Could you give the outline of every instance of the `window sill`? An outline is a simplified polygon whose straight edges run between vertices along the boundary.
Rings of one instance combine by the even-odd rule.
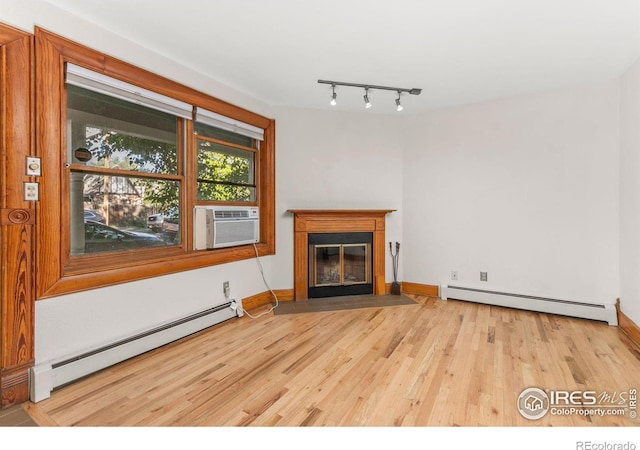
[[[135,252],[142,254],[135,255],[123,262],[123,254],[111,255],[105,259],[104,264],[89,268],[81,263],[82,257],[77,258],[74,262],[66,267],[63,276],[40,296],[38,300],[97,288],[110,286],[131,281],[136,281],[189,270],[224,264],[257,257],[253,245],[241,246],[210,250],[190,251],[186,252],[178,248],[173,251],[164,250],[161,255],[150,257],[149,252]],[[265,243],[256,243],[259,256],[274,255],[276,250]],[[95,261],[94,255],[91,260]]]

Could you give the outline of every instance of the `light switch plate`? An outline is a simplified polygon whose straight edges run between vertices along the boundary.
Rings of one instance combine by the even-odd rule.
[[[37,157],[26,157],[26,176],[41,176],[41,159]]]

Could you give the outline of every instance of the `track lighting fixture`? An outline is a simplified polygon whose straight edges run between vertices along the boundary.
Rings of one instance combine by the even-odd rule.
[[[340,82],[338,81],[318,80],[318,83],[323,84],[330,84],[332,87],[332,98],[330,104],[335,107],[336,103],[336,97],[335,86],[343,86],[361,88],[365,89],[364,101],[367,109],[372,107],[369,96],[369,90],[373,89],[380,90],[388,90],[395,91],[399,94],[395,101],[396,105],[396,111],[401,111],[404,109],[401,103],[401,93],[405,92],[414,95],[420,95],[422,90],[417,88],[402,88],[386,86],[381,86],[364,84]]]
[[[372,105],[369,99],[368,94],[368,89],[370,88],[365,88],[365,96],[364,94],[365,108],[367,108],[368,109],[372,107]]]
[[[395,100],[396,104],[396,111],[400,112],[401,111],[403,110],[403,107],[400,101],[401,96],[401,92],[399,90],[398,93],[398,98]]]

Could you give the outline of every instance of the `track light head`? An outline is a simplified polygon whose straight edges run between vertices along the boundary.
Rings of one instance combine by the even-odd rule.
[[[396,109],[399,112],[403,110],[403,107],[400,101],[401,93],[401,91],[398,91],[398,97],[395,101],[397,106]]]
[[[372,105],[369,99],[368,94],[368,88],[365,88],[365,93],[364,98],[365,104],[365,108],[367,108],[367,109],[372,107]]]
[[[337,103],[337,99],[336,101],[337,96],[335,90],[335,85],[336,84],[332,85],[332,97],[330,103],[331,106],[335,106]]]

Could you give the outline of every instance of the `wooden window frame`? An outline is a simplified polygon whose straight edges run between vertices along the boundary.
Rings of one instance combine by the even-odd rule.
[[[194,251],[191,211],[196,203],[195,139],[186,138],[185,180],[181,193],[181,226],[183,237],[181,245],[166,248],[144,249],[126,253],[126,259],[120,252],[109,255],[87,255],[71,260],[68,251],[69,232],[66,217],[69,203],[66,160],[64,65],[68,62],[226,116],[263,129],[264,137],[258,157],[259,161],[257,177],[260,218],[260,240],[256,247],[260,256],[275,254],[275,121],[200,92],[36,27],[35,31],[36,65],[36,152],[42,159],[42,172],[39,201],[36,207],[36,230],[37,240],[36,263],[36,298],[41,299],[101,287],[256,257],[253,245],[210,250]],[[193,123],[187,120],[186,135],[193,135]]]

